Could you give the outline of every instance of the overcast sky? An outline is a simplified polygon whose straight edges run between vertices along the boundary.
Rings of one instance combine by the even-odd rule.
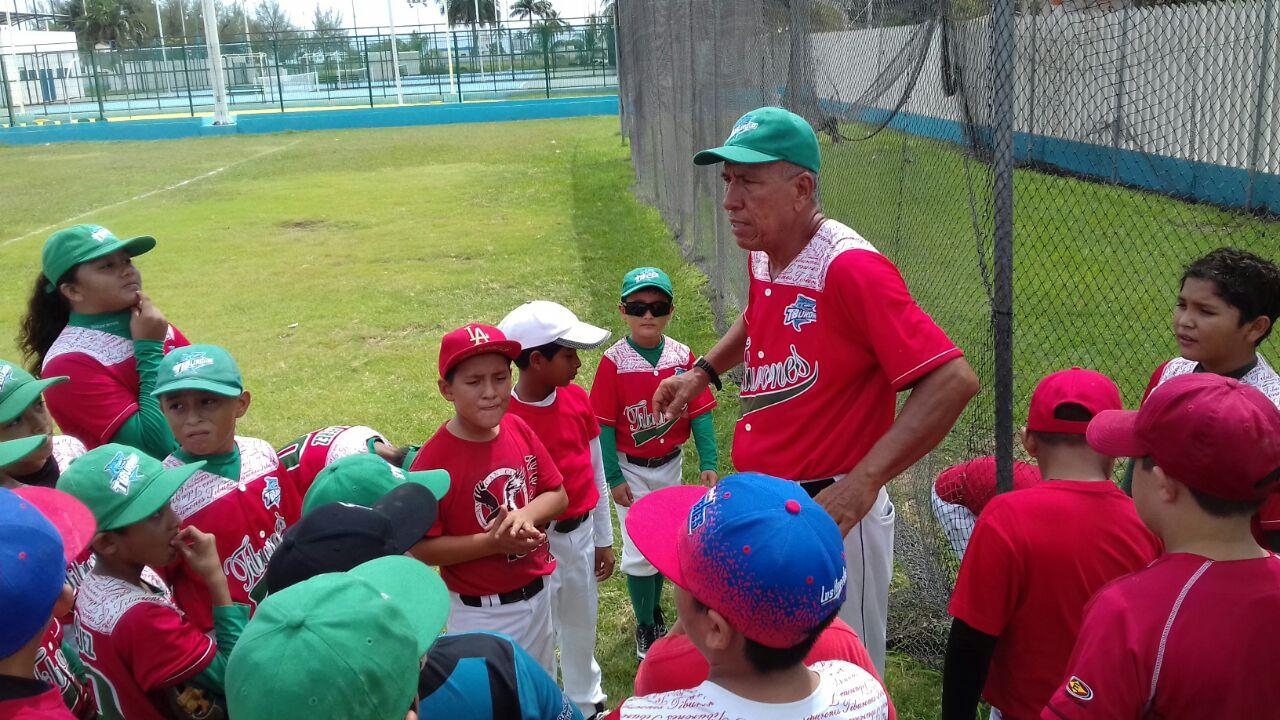
[[[388,0],[280,0],[282,6],[289,11],[298,25],[305,28],[311,27],[311,18],[317,4],[337,9],[343,13],[344,24],[350,25],[354,6],[355,18],[360,26],[386,26],[388,22]],[[405,25],[439,23],[444,21],[443,14],[438,11],[436,0],[429,0],[424,4],[411,6],[407,0],[390,0],[397,24]],[[563,18],[585,17],[596,12],[603,0],[552,0],[552,4]],[[509,18],[511,0],[498,0],[501,18]],[[255,0],[244,0],[250,8],[257,4]]]

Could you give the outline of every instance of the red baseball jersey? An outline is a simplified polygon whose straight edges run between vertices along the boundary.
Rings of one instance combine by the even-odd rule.
[[[62,623],[55,618],[46,631],[41,645],[37,650],[35,661],[35,678],[51,685],[56,689],[65,707],[71,709],[71,714],[77,718],[90,718],[96,715],[97,707],[91,686],[81,681],[71,667],[63,650],[62,644],[65,636]],[[0,717],[10,717],[1,713]]]
[[[101,713],[108,718],[127,718],[131,720],[162,720],[169,716],[161,694],[164,689],[188,681],[206,668],[216,656],[216,646],[213,640],[183,616],[163,584],[140,587],[119,579],[91,573],[81,585],[75,613],[77,647],[93,682]]]
[[[46,389],[43,395],[51,414],[63,432],[79,439],[90,449],[109,442],[124,422],[138,410],[139,381],[132,340],[99,330],[75,326],[66,326],[46,354],[41,371],[41,377],[68,376],[70,380]],[[164,353],[191,344],[176,328],[170,326],[163,344]]]
[[[299,495],[304,497],[317,475],[324,467],[350,455],[371,452],[370,444],[374,441],[388,442],[381,434],[370,428],[363,426],[334,425],[317,430],[296,439],[277,453],[284,468],[289,474],[292,482]]]
[[[486,442],[473,442],[456,437],[443,425],[422,448],[410,469],[414,471],[429,469],[446,469],[452,479],[449,491],[440,501],[437,521],[428,533],[428,537],[473,535],[485,532],[503,505],[510,509],[522,508],[538,495],[562,487],[562,478],[547,449],[523,420],[509,413],[502,418],[497,438]],[[545,542],[525,555],[493,555],[441,568],[441,575],[450,591],[468,595],[488,595],[511,591],[525,586],[538,577],[551,574],[555,568],[555,560]]]
[[[733,462],[740,471],[755,471],[795,480],[810,480],[838,476],[850,471],[889,428],[894,418],[897,394],[934,369],[964,354],[914,301],[896,267],[853,230],[833,220],[826,220],[805,248],[776,278],[770,276],[768,256],[754,251],[749,258],[750,281],[747,307],[743,314],[747,332],[743,379],[740,387],[742,416],[735,427]]]
[[[265,593],[265,585],[258,587],[268,562],[284,531],[300,518],[301,499],[289,481],[273,447],[265,441],[237,436],[235,440],[240,456],[240,474],[238,479],[230,479],[202,469],[185,482],[171,500],[171,506],[183,524],[214,535],[233,601],[254,608]],[[171,575],[174,600],[193,624],[205,631],[213,630],[212,600],[202,579],[180,560]],[[172,455],[164,460],[167,467],[182,465],[183,461]]]
[[[46,691],[36,695],[9,699],[0,699],[0,718],[7,720],[76,720],[74,716],[63,703],[63,698],[56,687],[51,687]]]
[[[1280,556],[1234,561],[1216,561],[1194,554],[1174,554],[1161,557],[1147,568],[1117,580],[1098,593],[1088,605],[1078,641],[1057,690],[1040,717],[1049,720],[1069,720],[1077,718],[1159,718],[1169,720],[1212,718],[1275,718],[1280,712],[1280,685],[1267,678],[1280,659]]]
[[[652,413],[650,404],[660,381],[693,368],[695,358],[688,347],[666,336],[662,352],[656,367],[638,353],[624,337],[604,353],[599,363],[590,393],[590,400],[598,423],[616,428],[616,445],[619,452],[642,458],[657,458],[668,454],[685,443],[691,434],[689,420],[712,410],[717,404],[709,389],[690,402],[682,415],[669,422],[660,414]]]
[[[963,506],[975,515],[980,515],[988,502],[998,494],[996,476],[996,462],[993,456],[985,456],[952,466],[940,473],[934,484],[934,490],[940,499],[950,504]],[[1013,490],[1023,490],[1038,485],[1042,480],[1038,466],[1015,460],[1013,476]]]
[[[521,401],[513,395],[509,408],[510,413],[523,419],[547,449],[562,477],[569,504],[561,518],[579,517],[595,508],[599,497],[591,455],[590,444],[600,433],[587,391],[575,384],[556,389],[553,403],[545,406],[532,405]]]
[[[1160,552],[1158,540],[1141,522],[1130,498],[1107,479],[1092,482],[1051,480],[1032,488],[995,497],[979,517],[960,569],[948,612],[982,633],[999,637],[983,696],[1009,720],[1035,718],[1061,682],[1089,598],[1109,581],[1149,564]]]

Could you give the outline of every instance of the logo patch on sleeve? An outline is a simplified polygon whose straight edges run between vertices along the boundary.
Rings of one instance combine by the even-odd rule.
[[[784,308],[784,324],[789,326],[796,331],[800,331],[802,326],[817,321],[816,300],[799,293],[794,303]]]
[[[1072,675],[1066,683],[1066,690],[1069,695],[1081,701],[1089,701],[1093,698],[1094,694],[1090,686],[1076,676]]]

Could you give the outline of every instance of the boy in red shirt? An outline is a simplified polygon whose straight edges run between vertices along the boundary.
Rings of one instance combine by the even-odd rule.
[[[215,537],[234,601],[254,608],[266,591],[259,586],[272,552],[279,543],[284,530],[300,518],[301,499],[269,442],[235,435],[237,421],[247,412],[250,400],[237,365],[226,349],[210,345],[192,345],[172,351],[159,365],[154,392],[180,448],[163,461],[168,468],[199,461],[206,463],[173,496],[171,506],[184,526],[197,526]],[[206,587],[191,569],[180,563],[172,580],[174,598],[189,620],[206,631],[214,627]]]
[[[412,554],[427,564],[438,566],[450,592],[449,633],[485,630],[508,634],[549,672],[555,674],[554,632],[549,594],[544,592],[545,578],[555,570],[556,561],[549,550],[545,529],[569,504],[560,473],[546,448],[524,421],[507,412],[512,388],[511,362],[520,355],[521,346],[490,325],[468,324],[443,336],[439,356],[439,391],[455,408],[455,416],[440,427],[420,450],[410,470],[443,468],[450,474],[450,489],[439,502],[439,516],[426,537],[413,548]]]
[[[513,310],[498,325],[505,335],[523,347],[515,362],[521,373],[512,394],[510,412],[526,421],[548,450],[561,474],[570,505],[548,530],[550,549],[556,560],[556,569],[550,578],[549,590],[559,652],[562,685],[566,694],[589,719],[603,711],[607,699],[603,690],[601,670],[594,656],[598,608],[598,583],[611,576],[614,564],[613,539],[599,430],[587,391],[573,382],[581,365],[577,350],[598,348],[610,339],[610,331],[581,322],[570,309],[550,301],[530,301]]]
[[[997,496],[982,510],[961,567],[948,611],[954,616],[944,665],[942,715],[943,720],[973,720],[980,695],[1007,720],[1035,718],[1060,682],[1088,599],[1103,585],[1152,561],[1160,550],[1156,540],[1137,517],[1132,501],[1110,479],[1115,459],[1090,449],[1083,436],[1089,420],[1102,412],[1122,408],[1119,390],[1108,377],[1090,370],[1075,368],[1047,375],[1034,390],[1022,443],[1038,464],[1045,481],[1034,487]]]
[[[1049,720],[1084,718],[1274,718],[1280,708],[1280,686],[1266,676],[1280,661],[1280,558],[1258,547],[1250,532],[1250,518],[1280,484],[1280,411],[1261,392],[1234,379],[1206,373],[1175,377],[1157,388],[1138,412],[1113,411],[1100,414],[1088,427],[1088,443],[1102,453],[1136,459],[1132,494],[1140,516],[1164,543],[1165,552],[1148,567],[1109,584],[1089,602],[1076,646],[1059,687],[1040,717]]]
[[[986,506],[998,493],[995,456],[984,456],[946,468],[937,476],[931,491],[931,500],[934,513],[958,559],[962,560],[978,517]],[[1033,464],[1015,460],[1013,472],[1013,490],[1025,489],[1039,484],[1042,480],[1039,469]]]

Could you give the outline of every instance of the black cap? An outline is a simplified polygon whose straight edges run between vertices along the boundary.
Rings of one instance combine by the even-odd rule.
[[[367,561],[386,556],[403,554],[424,537],[436,520],[438,508],[434,494],[424,486],[414,483],[405,483],[392,489],[371,507],[342,503],[331,503],[317,507],[286,531],[268,564],[264,579],[268,593],[275,593],[317,575],[335,572],[345,572]]]

